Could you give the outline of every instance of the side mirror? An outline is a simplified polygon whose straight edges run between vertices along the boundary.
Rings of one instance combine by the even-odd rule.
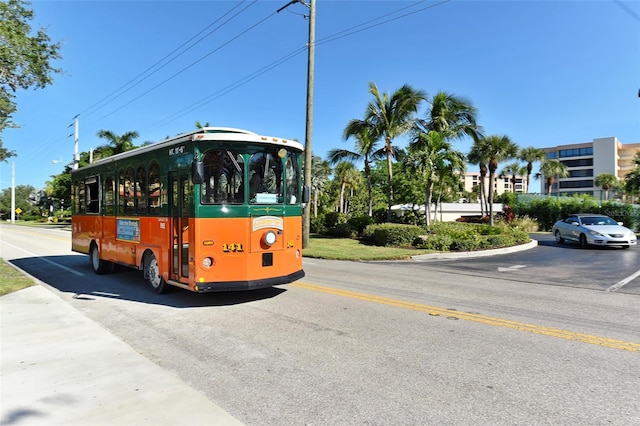
[[[194,159],[192,163],[192,182],[195,184],[200,184],[204,183],[204,166],[202,161]]]
[[[303,188],[302,201],[302,203],[308,203],[310,199],[310,189],[309,187],[305,185]]]

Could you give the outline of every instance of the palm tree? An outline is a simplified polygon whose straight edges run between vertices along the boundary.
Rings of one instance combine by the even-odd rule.
[[[433,196],[433,189],[439,175],[446,173],[451,174],[453,170],[459,170],[464,168],[464,155],[460,152],[452,149],[451,145],[447,141],[442,133],[435,131],[430,131],[427,133],[420,133],[415,136],[409,147],[409,153],[405,159],[405,163],[410,165],[411,170],[421,173],[424,177],[425,187],[425,215],[426,225],[430,226],[431,208]]]
[[[312,166],[311,187],[313,204],[314,218],[317,218],[318,214],[318,203],[319,195],[322,191],[329,180],[328,178],[332,172],[331,168],[328,162],[317,156],[312,156]]]
[[[353,119],[347,125],[344,131],[344,136],[345,140],[352,136],[356,139],[354,151],[339,149],[333,149],[329,151],[328,156],[329,162],[334,165],[343,160],[358,161],[363,160],[364,164],[364,173],[366,178],[368,191],[368,214],[371,218],[373,212],[372,208],[373,204],[373,192],[371,174],[371,161],[380,157],[380,151],[377,151],[377,144],[380,139],[376,139],[372,133],[372,127],[364,120]]]
[[[527,172],[527,166],[521,166],[519,162],[512,162],[503,167],[500,173],[501,176],[511,176],[510,179],[513,194],[516,193],[517,176],[521,176]]]
[[[387,221],[391,221],[391,207],[393,203],[393,188],[392,181],[393,177],[392,162],[394,155],[393,142],[395,138],[408,132],[413,126],[419,104],[426,99],[426,94],[405,84],[391,95],[387,93],[381,95],[375,83],[369,82],[369,90],[374,99],[368,103],[364,121],[371,126],[371,134],[376,138],[381,137],[384,141],[383,151],[386,155],[387,161],[388,185],[388,200]]]
[[[504,135],[501,136],[494,135],[483,138],[483,144],[486,144],[489,157],[488,165],[489,173],[489,181],[490,183],[488,195],[489,217],[491,226],[494,224],[493,211],[494,187],[495,174],[500,161],[511,159],[517,157],[518,148],[516,144],[512,142],[508,136]]]
[[[540,170],[540,175],[544,176],[546,180],[547,188],[547,195],[550,196],[553,185],[555,181],[555,177],[561,178],[565,178],[569,176],[568,168],[563,163],[556,159],[547,159],[542,162]]]
[[[481,207],[481,216],[489,213],[486,183],[486,179],[488,172],[488,167],[487,165],[490,159],[489,147],[485,142],[485,138],[479,138],[474,140],[474,143],[467,157],[468,163],[480,166],[479,167],[480,178],[479,187],[479,195]]]
[[[336,165],[334,172],[334,176],[337,182],[339,182],[340,188],[340,194],[339,199],[338,212],[343,213],[347,213],[347,204],[345,200],[345,191],[348,187],[351,188],[357,186],[357,181],[360,176],[354,164],[348,161],[342,161]]]
[[[541,162],[545,159],[545,154],[543,150],[530,146],[531,147],[521,148],[518,158],[521,161],[526,162],[526,192],[528,192],[530,187],[530,177],[532,173],[533,165],[534,162]]]
[[[416,121],[416,130],[420,132],[427,133],[430,131],[436,131],[445,135],[449,139],[462,139],[465,135],[475,139],[482,136],[482,129],[476,123],[477,110],[473,105],[469,99],[443,91],[439,91],[429,100],[430,108],[426,119]]]
[[[608,173],[602,173],[597,175],[595,181],[596,186],[600,186],[605,192],[605,200],[609,200],[609,193],[610,189],[617,187],[619,180],[615,175]]]
[[[625,193],[631,197],[630,201],[632,204],[636,196],[640,196],[640,162],[638,167],[637,167],[626,175],[624,181],[624,185]],[[640,160],[640,155],[638,157]]]
[[[135,131],[129,131],[119,136],[113,132],[108,130],[98,130],[97,137],[108,140],[108,144],[96,148],[96,151],[104,153],[107,150],[111,150],[113,155],[128,151],[133,149],[136,147],[133,143],[133,139],[137,138],[139,137],[139,133]]]

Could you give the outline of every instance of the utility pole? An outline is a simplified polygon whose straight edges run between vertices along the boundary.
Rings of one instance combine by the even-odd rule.
[[[79,114],[74,117],[74,122],[67,127],[75,126],[75,130],[74,133],[70,134],[69,137],[74,136],[74,149],[73,170],[78,169],[79,165]]]
[[[291,5],[300,2],[309,8],[308,58],[307,81],[306,119],[304,167],[304,185],[310,189],[311,188],[312,150],[313,107],[314,79],[315,37],[315,23],[316,7],[315,0],[309,0],[309,4],[301,0],[291,0],[288,4],[278,9],[278,13]],[[304,207],[303,214],[303,224],[302,228],[303,238],[302,245],[303,249],[308,247],[310,231],[310,202],[307,202]]]
[[[15,223],[16,206],[15,205],[15,162],[16,161],[12,162],[11,173],[11,223]]]

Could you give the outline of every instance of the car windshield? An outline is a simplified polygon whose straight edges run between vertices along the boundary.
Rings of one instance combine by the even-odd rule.
[[[583,225],[587,226],[600,225],[617,225],[617,222],[612,219],[608,217],[583,217],[581,220]]]

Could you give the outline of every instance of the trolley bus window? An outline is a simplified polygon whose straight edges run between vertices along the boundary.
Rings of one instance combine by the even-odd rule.
[[[105,207],[104,211],[105,215],[115,215],[115,207],[114,202],[115,204],[114,187],[114,182],[113,177],[109,176],[105,178],[104,190],[105,194]]]
[[[286,164],[286,204],[296,204],[300,199],[299,161],[298,160],[300,155],[289,152]]]
[[[149,213],[156,215],[160,213],[160,197],[161,193],[160,188],[160,179],[159,164],[155,161],[150,164],[149,168],[148,189],[148,193]]]
[[[85,193],[86,213],[91,213],[96,214],[100,212],[100,203],[99,182],[99,178],[96,176],[85,179]]]
[[[135,187],[135,198],[136,214],[146,214],[147,210],[147,201],[146,192],[147,188],[146,175],[146,171],[144,166],[139,166],[136,176]]]
[[[282,188],[283,190],[283,164],[281,158],[270,153],[261,152],[252,155],[250,159],[249,168],[249,204],[281,204],[283,200]]]
[[[242,204],[244,201],[244,188],[243,184],[244,168],[244,161],[242,155],[228,150],[213,150],[206,153],[203,157],[204,177],[204,181],[201,186],[201,202],[204,204]]]

